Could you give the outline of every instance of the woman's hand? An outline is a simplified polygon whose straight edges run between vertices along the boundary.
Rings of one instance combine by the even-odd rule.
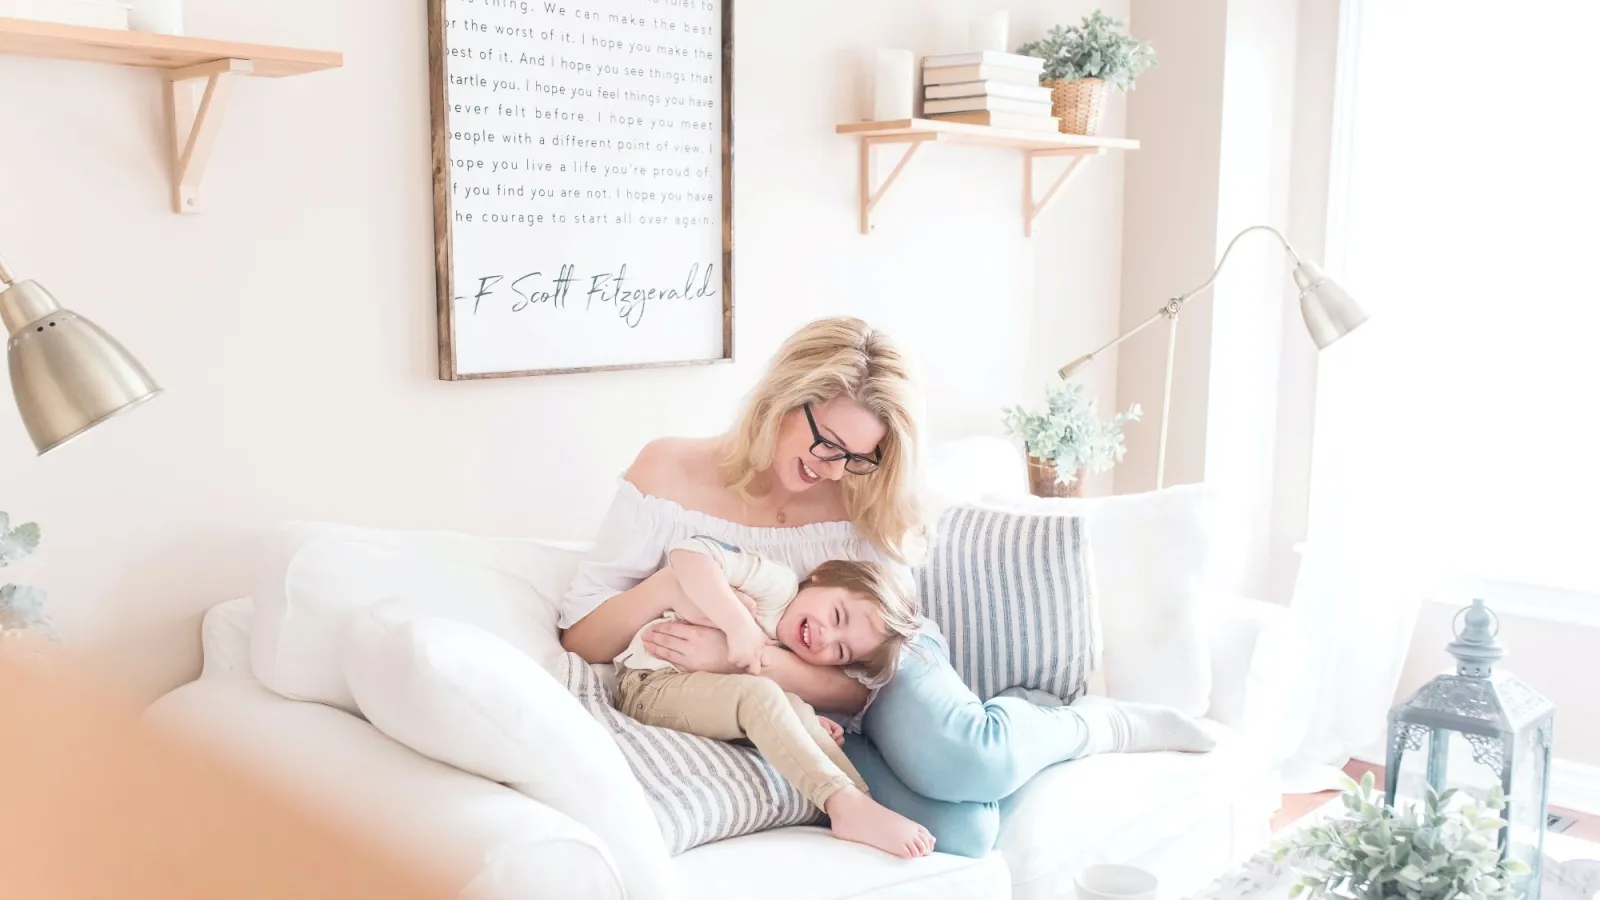
[[[725,635],[717,628],[680,621],[657,624],[644,633],[644,648],[661,660],[671,663],[683,672],[706,672],[726,674],[739,674],[745,670],[730,663],[728,646]]]

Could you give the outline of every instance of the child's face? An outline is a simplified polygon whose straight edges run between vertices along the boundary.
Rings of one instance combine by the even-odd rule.
[[[780,619],[777,630],[778,640],[802,659],[814,665],[843,666],[869,656],[888,639],[888,630],[875,603],[844,588],[811,586],[801,590]]]

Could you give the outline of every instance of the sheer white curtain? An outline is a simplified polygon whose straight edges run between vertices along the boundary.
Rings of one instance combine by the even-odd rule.
[[[1600,253],[1600,186],[1594,156],[1600,79],[1591,48],[1600,31],[1600,4],[1578,0],[1519,0],[1517,4],[1448,0],[1346,0],[1329,224],[1329,269],[1373,314],[1371,322],[1320,358],[1309,529],[1292,609],[1314,630],[1320,686],[1299,775],[1321,776],[1382,737],[1419,604],[1452,584],[1533,585],[1600,593],[1600,355],[1600,291],[1591,261]]]

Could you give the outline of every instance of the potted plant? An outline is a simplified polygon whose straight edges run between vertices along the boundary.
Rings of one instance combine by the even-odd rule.
[[[1498,786],[1481,806],[1455,790],[1439,792],[1429,787],[1425,803],[1394,808],[1375,792],[1373,776],[1369,771],[1359,784],[1343,778],[1343,815],[1306,829],[1278,845],[1274,854],[1300,872],[1302,879],[1290,889],[1289,897],[1310,900],[1353,898],[1376,900],[1511,900],[1516,880],[1530,871],[1518,860],[1502,860],[1497,836],[1507,823],[1495,814],[1506,806]]]
[[[55,639],[55,633],[52,625],[43,612],[44,593],[40,588],[14,584],[0,585],[0,637],[19,636],[29,633]],[[0,510],[0,568],[4,568],[29,556],[38,546],[40,539],[40,529],[35,523],[26,523],[11,529],[9,516]]]
[[[1035,496],[1080,496],[1084,470],[1104,471],[1121,461],[1126,450],[1123,440],[1123,426],[1141,417],[1140,407],[1136,404],[1104,421],[1098,416],[1095,399],[1087,397],[1081,384],[1064,381],[1048,389],[1046,410],[1034,413],[1017,406],[1003,410],[1007,433],[1022,438],[1029,456],[1030,487]]]
[[[1043,38],[1020,46],[1018,53],[1046,60],[1041,84],[1052,88],[1052,114],[1060,119],[1060,132],[1090,135],[1098,134],[1103,123],[1109,89],[1127,92],[1144,71],[1155,64],[1154,52],[1148,43],[1136,40],[1124,31],[1124,23],[1097,10],[1075,26],[1055,25]]]

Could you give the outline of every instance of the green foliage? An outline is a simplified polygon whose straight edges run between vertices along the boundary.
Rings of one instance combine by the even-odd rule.
[[[5,567],[30,555],[38,546],[40,539],[40,530],[37,524],[31,523],[22,524],[11,530],[9,516],[0,510],[0,567]]]
[[[8,584],[0,587],[0,630],[13,629],[35,629],[50,631],[49,623],[43,612],[45,593],[40,589],[22,585]],[[26,523],[11,529],[9,516],[0,510],[0,569],[28,557],[37,547],[42,533],[36,523]]]
[[[1075,480],[1080,469],[1086,467],[1094,471],[1104,471],[1122,460],[1126,450],[1123,440],[1123,428],[1126,423],[1138,420],[1142,413],[1138,404],[1104,422],[1099,419],[1096,400],[1086,397],[1082,384],[1062,382],[1047,389],[1047,409],[1041,413],[1013,407],[1002,410],[1007,433],[1022,438],[1030,455],[1055,463],[1059,481],[1068,485]]]
[[[1325,900],[1355,897],[1376,900],[1511,900],[1513,880],[1529,871],[1519,860],[1501,860],[1497,836],[1507,823],[1495,814],[1506,807],[1498,788],[1482,807],[1452,789],[1439,793],[1430,788],[1425,803],[1395,808],[1374,790],[1374,778],[1369,771],[1359,784],[1344,779],[1344,815],[1300,832],[1276,846],[1277,859],[1290,861],[1304,877],[1290,889],[1290,900]]]
[[[1143,72],[1156,64],[1154,52],[1148,43],[1136,40],[1123,30],[1125,23],[1111,18],[1098,9],[1077,26],[1055,25],[1042,39],[1027,43],[1017,49],[1020,54],[1046,59],[1044,74],[1045,79],[1076,80],[1086,78],[1098,78],[1119,91],[1129,91]]]

